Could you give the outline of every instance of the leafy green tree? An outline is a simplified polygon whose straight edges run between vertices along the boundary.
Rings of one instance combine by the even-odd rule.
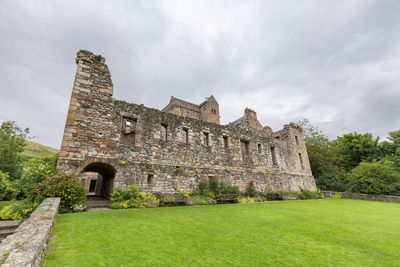
[[[327,136],[323,134],[321,130],[311,124],[308,119],[304,119],[296,124],[300,125],[303,128],[305,141],[308,154],[313,175],[317,178],[326,173],[334,173],[338,171],[335,165],[336,157],[332,148],[332,144],[329,140]]]
[[[352,192],[370,194],[395,195],[400,195],[400,173],[396,171],[388,165],[381,162],[374,162],[362,162],[356,167],[351,171],[347,177],[348,183],[348,190]]]
[[[369,133],[363,134],[359,134],[355,132],[353,133],[345,134],[333,141],[334,152],[337,156],[339,166],[344,168],[347,171],[349,171],[363,161],[371,161],[379,158],[380,154],[380,150],[378,146],[379,142],[379,137],[375,138]]]
[[[23,163],[23,169],[21,177],[16,183],[17,183],[19,193],[18,198],[32,197],[34,193],[34,189],[36,185],[40,183],[48,177],[54,176],[58,157],[58,154],[54,154],[56,155],[46,157],[41,159],[35,158],[29,160]]]
[[[26,146],[25,141],[29,133],[29,128],[23,129],[19,128],[14,121],[6,121],[1,124],[0,129],[0,170],[8,174],[11,180],[15,180],[19,178],[22,170],[21,164],[23,160],[21,154]]]
[[[10,200],[14,199],[17,193],[17,191],[14,184],[8,179],[9,177],[7,173],[2,173],[4,172],[0,171],[0,200]]]

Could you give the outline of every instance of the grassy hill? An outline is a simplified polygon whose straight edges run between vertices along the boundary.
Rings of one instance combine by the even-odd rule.
[[[34,142],[30,141],[26,141],[27,147],[26,145],[24,152],[21,154],[25,157],[29,159],[32,158],[42,158],[44,157],[53,155],[59,152],[59,150],[51,147],[47,146]]]

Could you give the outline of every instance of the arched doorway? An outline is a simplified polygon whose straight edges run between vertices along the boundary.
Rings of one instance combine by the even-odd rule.
[[[107,199],[109,199],[111,196],[113,188],[115,174],[116,172],[115,168],[109,164],[101,162],[92,162],[86,166],[83,170],[83,172],[96,173],[100,176],[96,179],[89,180],[89,188],[88,193],[92,193],[94,191],[97,197],[101,197]],[[96,183],[100,183],[97,185],[97,189],[96,187]],[[95,190],[92,188],[96,188]]]

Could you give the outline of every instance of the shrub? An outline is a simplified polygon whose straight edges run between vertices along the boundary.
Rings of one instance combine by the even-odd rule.
[[[17,191],[15,186],[14,183],[9,180],[9,177],[7,173],[2,173],[4,172],[0,171],[0,200],[10,200],[15,198],[17,194]]]
[[[349,189],[350,192],[370,194],[395,195],[400,195],[400,174],[393,169],[388,165],[378,162],[362,162],[350,172],[347,178]]]
[[[341,199],[342,197],[342,195],[338,193],[335,194],[331,196],[333,197],[330,198],[337,199]]]
[[[35,189],[37,196],[48,197],[61,197],[61,200],[59,209],[60,213],[74,212],[79,210],[76,205],[86,205],[86,191],[79,181],[75,176],[71,175],[55,175],[47,178],[38,185]]]
[[[318,191],[313,191],[302,189],[301,188],[301,193],[304,197],[304,199],[320,199],[321,197],[321,193]]]
[[[27,218],[40,203],[42,199],[37,198],[37,202],[30,202],[29,200],[17,201],[13,201],[10,205],[3,207],[0,211],[0,219],[3,220],[16,220],[20,219]]]
[[[253,197],[256,195],[256,192],[254,180],[251,180],[246,187],[246,196]]]
[[[140,192],[140,188],[137,184],[133,186],[129,186],[121,187],[116,188],[111,199],[110,208],[115,209],[141,208],[154,208],[159,206],[159,200],[151,193],[145,194],[147,193]]]
[[[135,186],[128,186],[120,187],[116,188],[111,198],[111,202],[122,202],[131,199],[137,199],[139,195],[140,191],[140,187],[137,185],[133,185]]]
[[[16,185],[18,189],[18,194],[17,199],[28,198],[34,198],[34,188],[45,179],[48,177],[54,176],[57,161],[58,157],[58,153],[54,155],[40,159],[34,158],[27,161],[23,163],[23,169],[22,174],[20,179],[16,181]]]
[[[225,182],[221,181],[216,177],[210,177],[208,181],[204,180],[199,183],[199,190],[198,190],[201,195],[207,195],[212,198],[215,198],[216,195],[221,194],[232,194],[238,197],[240,195],[240,191],[238,186],[234,186]]]
[[[194,195],[189,199],[187,201],[187,205],[191,206],[192,205],[211,205],[216,204],[216,200],[213,199],[207,196],[201,195]]]

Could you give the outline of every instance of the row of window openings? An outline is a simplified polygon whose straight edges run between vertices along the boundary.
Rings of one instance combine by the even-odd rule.
[[[133,143],[135,142],[134,137],[135,133],[134,129],[136,128],[136,121],[132,120],[125,120],[125,129],[124,133],[127,134],[132,134],[133,136]],[[241,140],[242,156],[243,154],[244,159],[248,157],[250,153],[249,150],[249,143],[250,142]],[[161,131],[162,139],[167,142],[168,136],[168,125],[163,123],[161,123]],[[209,133],[207,132],[203,132],[203,143],[206,147],[210,145],[209,138]],[[183,128],[183,138],[185,143],[189,143],[189,129],[187,128]],[[223,144],[225,149],[229,148],[228,140],[228,136],[224,135],[223,138]],[[271,152],[274,165],[277,165],[276,157],[275,154],[274,147],[271,147]],[[260,155],[262,152],[262,146],[261,144],[257,144],[257,150]],[[297,141],[297,137],[296,135],[296,139]]]

